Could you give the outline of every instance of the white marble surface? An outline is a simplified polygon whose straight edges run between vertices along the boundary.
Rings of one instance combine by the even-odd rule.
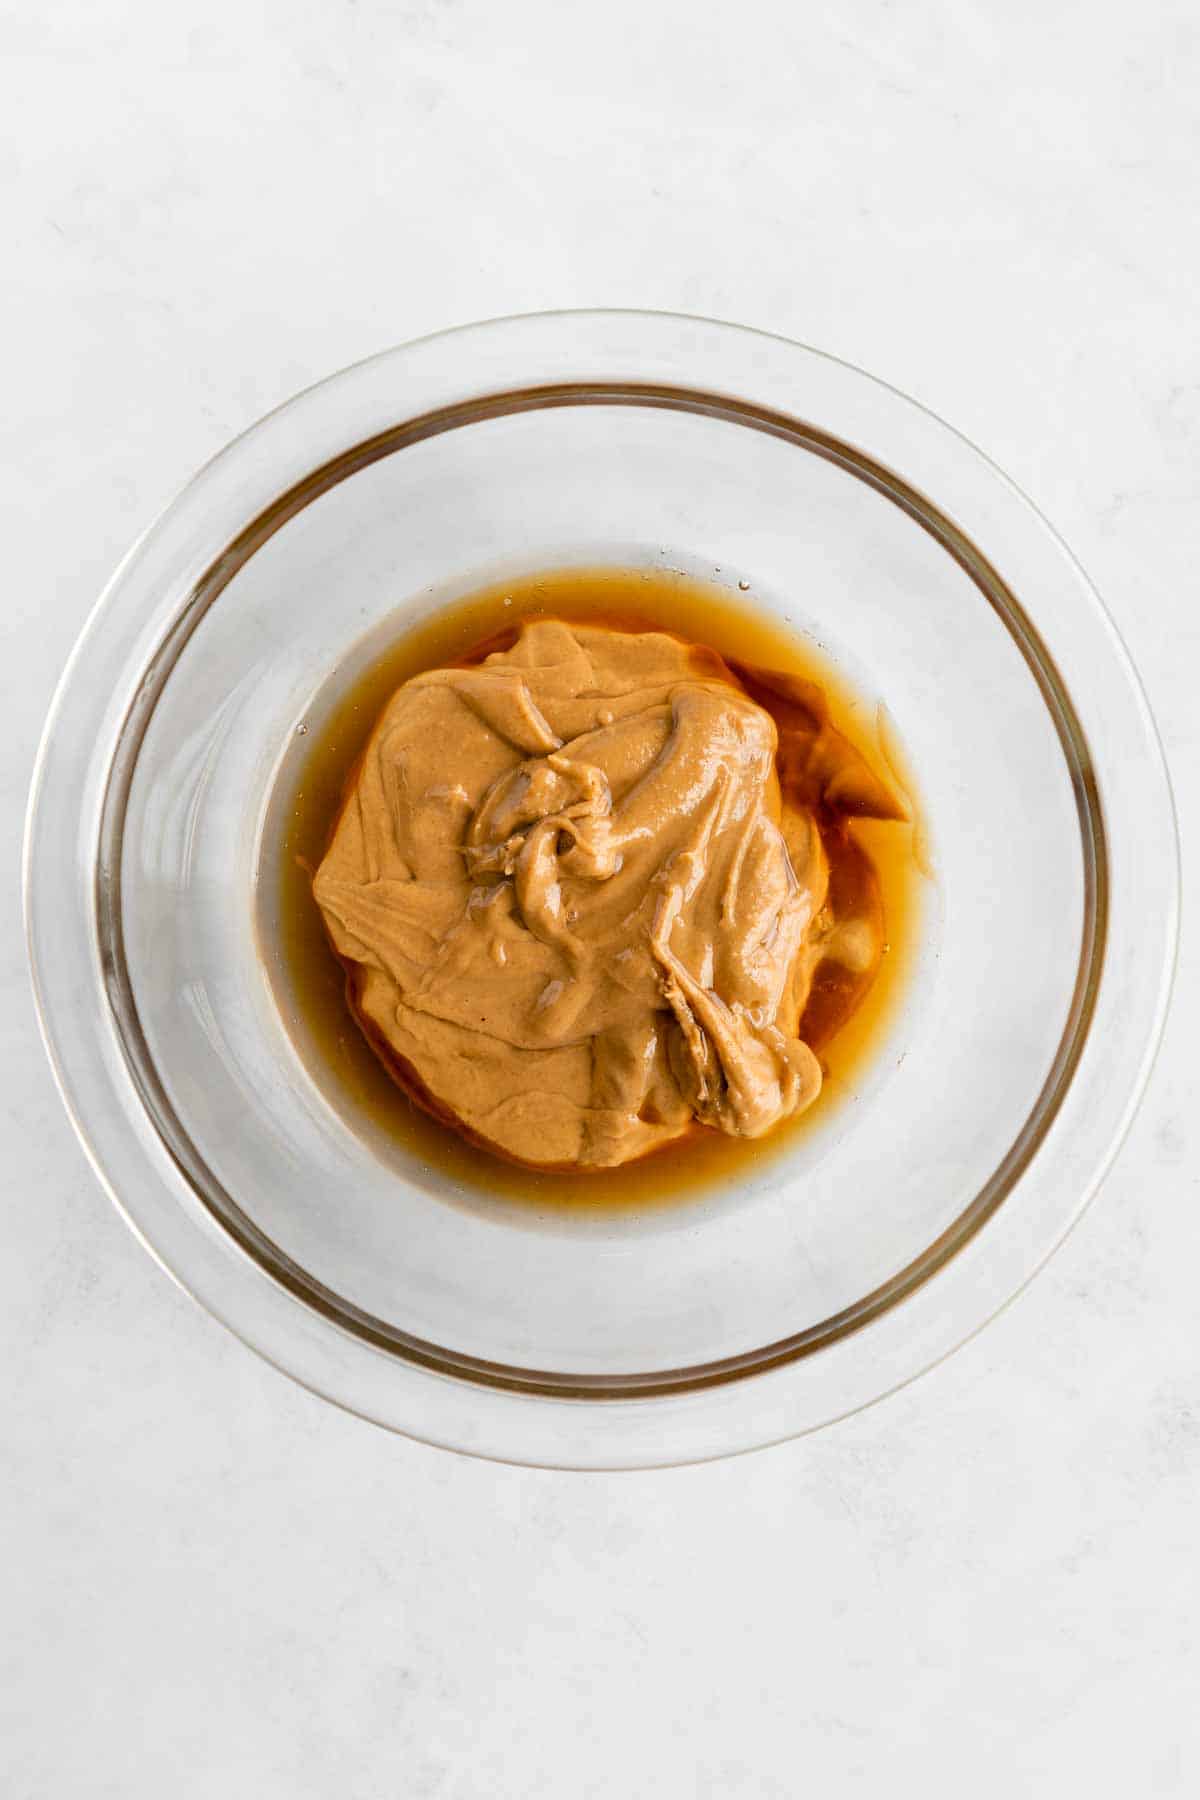
[[[550,0],[204,4],[11,0],[0,24],[6,257],[2,649],[6,695],[0,795],[9,874],[0,891],[0,1122],[7,1175],[0,1262],[0,1792],[9,1797],[492,1800],[502,1797],[877,1795],[1193,1795],[1200,1785],[1197,1507],[1200,1500],[1200,1140],[1195,1103],[1197,951],[1186,933],[1173,1019],[1149,1097],[1117,1167],[1080,1229],[1028,1293],[966,1350],[899,1397],[819,1437],[728,1464],[651,1476],[569,1477],[488,1467],[389,1438],[294,1389],[192,1308],[154,1268],[98,1192],[68,1129],[35,1039],[18,924],[16,844],[31,758],[54,678],[97,589],[128,542],[202,458],[300,384],[388,343],[470,317],[556,305],[633,304],[704,311],[766,326],[857,360],[952,418],[1041,502],[1098,582],[1144,674],[1174,768],[1186,853],[1200,820],[1200,342],[1196,329],[1200,36],[1186,0],[1121,8],[1046,1],[702,7],[627,0],[583,11]]]

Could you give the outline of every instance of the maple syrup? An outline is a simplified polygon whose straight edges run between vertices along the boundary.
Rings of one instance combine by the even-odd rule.
[[[347,1000],[346,972],[329,944],[311,883],[373,725],[399,685],[425,669],[469,664],[509,645],[526,619],[555,618],[618,629],[666,631],[715,651],[744,678],[757,702],[774,711],[773,696],[753,684],[752,670],[773,670],[815,685],[834,727],[895,791],[898,781],[874,704],[860,697],[821,651],[725,589],[665,569],[566,568],[497,584],[459,601],[403,633],[346,686],[320,725],[305,733],[302,753],[287,759],[276,814],[282,825],[265,847],[260,881],[271,884],[271,934],[263,954],[286,1023],[302,1051],[318,1057],[348,1111],[362,1113],[412,1155],[463,1187],[542,1205],[654,1205],[746,1173],[748,1165],[775,1157],[839,1101],[883,1039],[913,961],[919,913],[920,856],[914,823],[816,814],[830,869],[829,903],[836,918],[870,920],[884,948],[865,973],[828,959],[818,967],[799,1034],[823,1063],[824,1089],[813,1106],[760,1140],[739,1139],[699,1125],[661,1150],[615,1168],[542,1171],[515,1164],[470,1142],[423,1110],[391,1075],[364,1036]]]

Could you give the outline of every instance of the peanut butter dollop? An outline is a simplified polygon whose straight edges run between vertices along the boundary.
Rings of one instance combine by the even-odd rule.
[[[781,801],[775,723],[714,654],[661,633],[634,633],[549,620],[525,624],[512,647],[473,667],[435,669],[403,684],[376,724],[313,887],[332,941],[349,970],[353,1008],[376,1049],[425,1105],[486,1145],[531,1166],[617,1165],[681,1136],[694,1122],[753,1138],[812,1103],[822,1085],[818,1061],[797,1032],[828,919],[828,868],[812,812]],[[817,764],[837,734],[813,732]],[[834,757],[828,780],[846,779]]]

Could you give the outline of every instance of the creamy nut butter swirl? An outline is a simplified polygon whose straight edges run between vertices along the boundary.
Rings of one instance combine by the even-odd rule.
[[[812,1103],[821,1088],[821,1067],[799,1030],[814,971],[824,956],[856,963],[879,956],[860,923],[836,920],[827,904],[829,871],[814,808],[886,818],[903,817],[903,806],[823,716],[818,691],[789,677],[732,669],[712,652],[668,635],[542,620],[524,624],[512,646],[475,666],[435,669],[403,683],[376,722],[313,886],[331,941],[349,970],[351,1005],[374,1047],[420,1102],[471,1137],[527,1165],[607,1167],[641,1156],[701,1125],[755,1139]],[[777,721],[751,694],[769,691]]]

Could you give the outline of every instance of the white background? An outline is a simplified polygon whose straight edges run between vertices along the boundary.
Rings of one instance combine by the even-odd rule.
[[[34,1034],[18,919],[17,841],[32,754],[57,672],[93,598],[125,546],[206,456],[297,387],[373,350],[444,325],[506,311],[604,303],[698,310],[777,330],[861,363],[951,419],[1008,470],[1059,526],[1104,594],[1143,672],[1173,766],[1186,849],[1200,820],[1200,248],[1200,28],[1189,0],[801,4],[431,0],[207,0],[203,8],[145,0],[9,0],[0,29],[4,276],[0,817],[0,1122],[7,1179],[0,1254],[0,1791],[7,1800],[305,1799],[502,1800],[830,1795],[1194,1795],[1200,1788],[1200,1260],[1197,955],[1186,932],[1173,1020],[1147,1102],[1116,1169],[1081,1227],[1030,1291],[972,1345],[899,1397],[819,1437],[723,1465],[654,1475],[573,1477],[489,1467],[390,1438],[291,1387],[190,1306],[152,1266],[100,1194],[66,1125]]]

